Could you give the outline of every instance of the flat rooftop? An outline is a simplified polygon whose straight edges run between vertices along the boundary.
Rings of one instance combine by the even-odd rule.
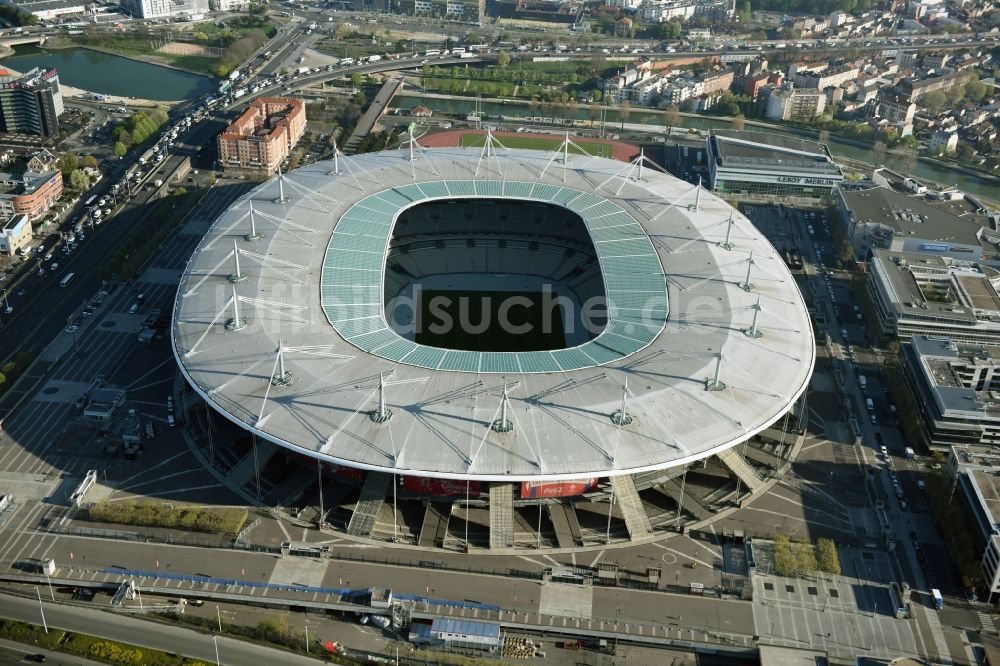
[[[889,227],[898,235],[937,241],[958,243],[966,245],[980,245],[979,232],[981,226],[972,220],[961,217],[946,207],[931,205],[921,197],[913,196],[884,187],[876,187],[863,190],[843,190],[843,197],[858,223],[877,223]]]
[[[998,275],[995,270],[985,267],[960,266],[944,257],[928,254],[874,250],[872,260],[872,268],[882,280],[890,296],[891,304],[899,314],[911,314],[924,318],[933,316],[939,319],[971,325],[991,323],[990,319],[1000,313],[1000,299],[990,281]]]
[[[959,371],[977,367],[995,367],[1000,365],[1000,349],[982,345],[957,343],[949,339],[924,336],[914,336],[910,343],[913,352],[912,357],[921,365],[935,402],[942,412],[964,412],[974,415],[995,417],[1000,416],[1000,392],[993,390],[977,390],[967,385],[959,375]]]
[[[841,172],[838,166],[834,164],[825,146],[816,142],[785,136],[752,131],[714,130],[712,135],[716,151],[716,157],[721,158],[723,168],[758,168],[818,174],[828,176],[840,176]]]

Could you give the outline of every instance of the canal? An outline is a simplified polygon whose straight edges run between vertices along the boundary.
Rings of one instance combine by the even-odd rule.
[[[964,192],[994,200],[998,198],[998,187],[995,181],[952,170],[946,167],[919,161],[910,171],[914,177],[949,185],[955,185]],[[476,111],[476,99],[467,99],[428,97],[417,95],[396,96],[391,106],[409,108],[415,105],[422,105],[438,113],[464,115]],[[500,116],[523,117],[530,115],[541,115],[540,110],[532,114],[528,106],[522,103],[502,104],[479,102],[479,110],[493,119]],[[870,150],[838,140],[832,136],[828,144],[831,153],[835,156],[871,163],[873,158]],[[731,128],[730,121],[716,118],[681,116],[677,122],[678,126],[702,130]],[[633,109],[627,119],[627,123],[661,125],[663,121],[662,112],[652,112]],[[748,124],[746,129],[763,131],[800,138],[808,138],[791,132],[773,128],[757,128]],[[613,132],[615,123],[621,121],[616,111],[608,110],[606,120]],[[581,105],[576,114],[577,119],[583,120],[589,118],[589,110]]]
[[[16,47],[14,56],[1,60],[0,64],[21,72],[37,67],[49,68],[55,67],[63,84],[96,93],[150,100],[177,101],[198,97],[214,90],[216,86],[215,82],[207,77],[84,48],[46,50],[33,46]]]

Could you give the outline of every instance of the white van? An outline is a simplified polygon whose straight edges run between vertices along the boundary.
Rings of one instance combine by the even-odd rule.
[[[168,426],[172,428],[175,427],[176,423],[175,417],[171,414],[168,414],[167,418],[167,422]]]

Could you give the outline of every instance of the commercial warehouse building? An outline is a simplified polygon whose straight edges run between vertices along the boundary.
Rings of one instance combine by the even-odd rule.
[[[946,451],[953,446],[1000,444],[1000,350],[994,347],[978,344],[957,343],[949,339],[915,336],[901,347],[903,376],[919,412],[919,426],[924,445],[932,449]]]
[[[53,136],[59,133],[58,117],[63,113],[63,103],[58,75],[55,69],[46,70],[36,67],[25,74],[0,76],[0,132],[31,134],[43,136]]]
[[[968,217],[956,215],[921,198],[885,187],[875,187],[864,190],[838,190],[835,200],[846,236],[852,245],[856,259],[863,260],[874,250],[881,249],[903,252],[921,252],[967,262],[978,261],[985,250],[981,238],[985,228]]]
[[[826,146],[818,143],[760,132],[719,130],[713,132],[706,142],[706,146],[711,188],[718,193],[765,194],[822,198],[832,196],[843,180],[842,170],[834,163]]]
[[[303,135],[306,125],[306,113],[303,101],[298,99],[274,98],[260,98],[253,101],[245,112],[221,133],[218,138],[219,157],[223,170],[267,175],[274,174]]]
[[[870,260],[867,285],[882,332],[905,341],[919,335],[951,339],[957,342],[1000,345],[1000,295],[996,292],[1000,281],[1000,272],[989,267],[956,262],[948,258],[926,254],[876,250]]]

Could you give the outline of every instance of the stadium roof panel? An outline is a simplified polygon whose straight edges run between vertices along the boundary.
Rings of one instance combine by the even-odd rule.
[[[727,448],[770,425],[796,401],[808,383],[815,355],[811,324],[799,290],[779,255],[746,219],[736,214],[729,251],[721,247],[733,209],[705,191],[696,211],[694,186],[646,168],[641,179],[622,162],[572,155],[567,166],[540,151],[508,151],[480,160],[480,149],[434,149],[409,162],[406,153],[393,151],[340,159],[337,175],[331,162],[314,164],[263,184],[225,211],[211,226],[181,277],[171,333],[175,354],[188,381],[218,412],[269,441],[337,464],[420,476],[489,480],[555,480],[641,472],[692,462]],[[382,284],[387,242],[397,210],[431,197],[504,197],[553,202],[578,212],[592,232],[611,306],[604,334],[578,347],[542,352],[470,352],[427,347],[399,337],[384,320]],[[510,433],[492,432],[504,386],[515,386],[509,393]],[[380,376],[392,371],[384,388],[392,419],[375,423],[368,414],[377,408]],[[630,424],[620,428],[609,417],[621,406],[624,383],[628,382]],[[724,391],[705,391],[721,351]],[[760,338],[746,336],[758,297]],[[234,240],[244,279],[234,285],[226,277],[234,272]],[[251,201],[261,239],[249,242]],[[742,290],[751,251],[753,294]],[[245,327],[230,326],[238,310]],[[280,367],[290,381],[276,382]]]
[[[324,260],[320,283],[323,309],[329,322],[342,337],[365,352],[396,361],[420,366],[423,356],[410,353],[423,346],[413,343],[401,344],[402,338],[387,346],[384,337],[368,335],[373,331],[392,331],[384,316],[384,304],[364,291],[355,291],[355,286],[381,284],[394,218],[406,208],[439,198],[454,199],[452,192],[475,192],[459,196],[496,198],[497,193],[527,201],[564,201],[566,207],[578,214],[592,236],[604,276],[610,320],[607,329],[594,339],[581,345],[581,355],[563,357],[562,370],[571,370],[617,361],[647,346],[664,326],[668,310],[664,270],[648,236],[639,223],[606,199],[564,186],[544,187],[545,199],[532,197],[532,182],[470,180],[441,182],[430,181],[376,192],[355,203],[344,215],[344,219],[353,220],[378,211],[364,237],[367,249],[360,249],[356,227],[339,225],[333,230]],[[482,373],[551,372],[551,363],[532,362],[520,363],[517,355],[503,352],[456,351],[448,355],[447,363],[421,366],[430,369],[466,372],[473,368]],[[647,323],[632,338],[615,333],[614,320],[620,308],[636,306],[636,293],[647,313]],[[590,228],[591,216],[616,215],[620,225],[610,228]]]

